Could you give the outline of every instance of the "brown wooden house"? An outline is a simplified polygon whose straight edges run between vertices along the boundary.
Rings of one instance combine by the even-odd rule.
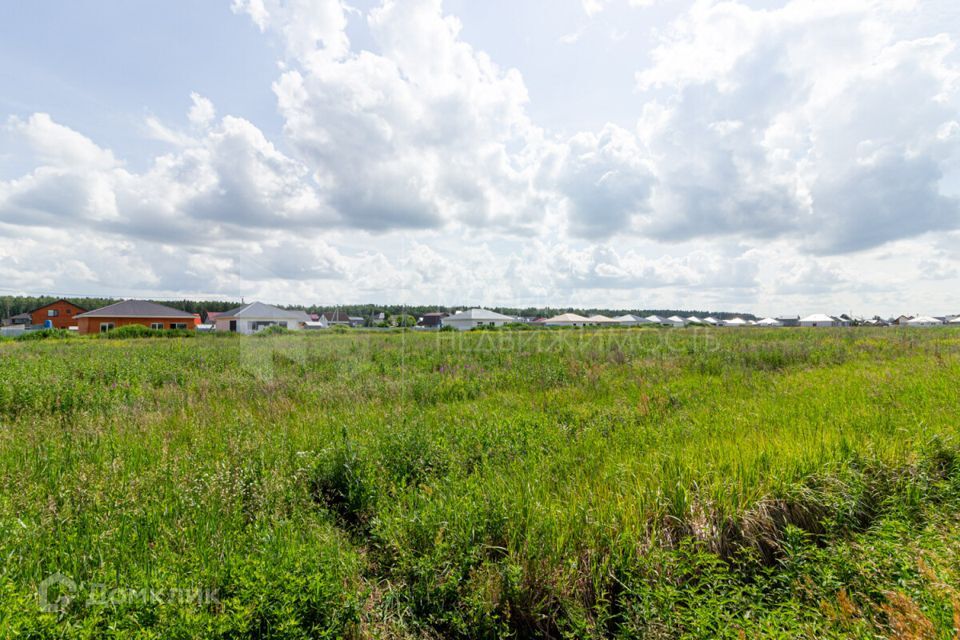
[[[76,316],[85,313],[86,310],[64,299],[62,299],[37,308],[29,312],[31,319],[30,324],[35,325],[44,325],[49,321],[53,328],[66,329],[72,326],[77,326]]]

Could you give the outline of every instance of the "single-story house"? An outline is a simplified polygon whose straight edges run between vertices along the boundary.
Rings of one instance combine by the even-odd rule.
[[[837,327],[843,325],[840,321],[833,317],[825,314],[814,314],[800,319],[798,324],[802,327]]]
[[[688,324],[685,318],[675,315],[666,319],[664,323],[670,326],[675,327],[684,327]]]
[[[458,312],[452,315],[442,319],[442,326],[449,326],[461,331],[464,331],[480,327],[495,327],[514,322],[514,318],[490,310],[477,308]]]
[[[645,318],[649,323],[653,324],[664,325],[668,324],[667,320],[656,315],[650,315]]]
[[[48,326],[53,328],[66,329],[77,324],[75,317],[87,311],[87,310],[64,299],[61,299],[54,302],[39,307],[29,312],[30,320],[29,324]]]
[[[784,327],[800,327],[800,315],[795,316],[782,316],[774,318]]]
[[[418,320],[417,325],[421,327],[430,328],[440,328],[443,324],[443,320],[451,315],[445,312],[432,312],[424,314]]]
[[[250,335],[272,326],[277,326],[296,331],[304,328],[310,320],[309,316],[302,310],[288,310],[258,302],[253,302],[220,314],[216,320],[216,329],[220,332],[231,332]]]
[[[148,301],[136,300],[127,300],[95,310],[83,313],[75,316],[80,334],[103,333],[122,326],[139,325],[155,329],[171,329],[194,330],[196,326],[194,314]]]
[[[756,326],[763,327],[782,327],[783,325],[779,320],[771,317],[768,317],[756,322]]]
[[[2,324],[4,326],[29,326],[32,322],[32,318],[30,313],[21,313],[8,318],[3,319]]]
[[[340,310],[334,310],[336,311],[326,312],[321,316],[325,319],[329,326],[352,326],[351,319],[348,314]]]
[[[703,323],[708,325],[715,326],[719,325],[720,321],[715,318],[711,316],[709,316],[703,319]]]
[[[621,326],[637,326],[651,323],[645,318],[644,318],[630,314],[626,314],[612,319]]]
[[[546,319],[543,324],[546,326],[584,326],[591,324],[588,318],[579,315],[574,313],[565,313]]]
[[[596,325],[609,325],[618,324],[615,320],[607,316],[600,314],[596,314],[587,318],[588,323]]]
[[[748,326],[747,322],[743,319],[739,317],[736,317],[731,319],[722,321],[721,326],[730,327],[744,327]]]
[[[960,325],[960,316],[956,316],[948,322],[948,324],[953,325]]]
[[[914,318],[911,316],[902,315],[892,321],[892,324],[897,325],[901,325],[906,326],[909,321]]]
[[[692,315],[684,319],[687,324],[695,324],[700,325],[705,324],[704,320],[695,315]]]
[[[907,327],[926,327],[941,326],[945,323],[938,319],[930,316],[919,316],[910,320],[906,324]]]

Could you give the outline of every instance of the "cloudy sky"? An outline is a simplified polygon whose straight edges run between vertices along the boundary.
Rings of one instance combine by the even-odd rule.
[[[123,0],[7,2],[0,25],[0,288],[2,293],[253,298],[280,303],[411,302],[453,304],[588,306],[738,310],[759,313],[960,313],[960,4],[952,0],[172,0],[157,4]]]

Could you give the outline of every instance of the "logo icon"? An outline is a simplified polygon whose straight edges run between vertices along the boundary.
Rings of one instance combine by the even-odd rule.
[[[47,577],[39,584],[38,591],[40,608],[43,613],[61,613],[66,610],[77,591],[77,583],[69,577],[57,572]]]

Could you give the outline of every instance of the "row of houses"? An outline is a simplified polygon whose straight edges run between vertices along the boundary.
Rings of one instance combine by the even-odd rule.
[[[7,320],[2,330],[5,334],[44,327],[77,330],[80,334],[103,333],[123,326],[138,325],[159,329],[211,331],[253,334],[269,327],[279,326],[293,331],[323,329],[335,326],[359,326],[365,324],[365,318],[350,316],[340,310],[319,314],[308,314],[304,311],[284,309],[259,302],[249,303],[225,312],[209,312],[206,317],[147,301],[129,300],[88,311],[66,300],[59,300]],[[917,327],[929,327],[947,325],[960,326],[960,317],[904,316],[886,321],[877,318],[869,321],[855,321],[847,316],[816,314],[805,317],[770,317],[757,320],[739,318],[721,319],[712,317],[680,316],[661,317],[656,315],[642,316],[628,314],[615,317],[600,314],[587,317],[574,313],[563,313],[552,317],[528,318],[506,315],[487,309],[473,308],[451,314],[444,312],[427,313],[416,320],[419,327],[429,329],[448,327],[461,331],[519,323],[548,327],[647,326],[675,327],[696,326],[746,327],[840,327],[861,324],[877,326],[894,325]],[[372,321],[385,321],[384,313]]]
[[[929,327],[948,324],[960,327],[960,316],[937,318],[929,316],[909,317],[905,316],[887,321],[879,319],[860,321],[844,316],[832,316],[825,314],[776,318],[768,317],[758,320],[738,318],[720,319],[709,316],[703,318],[696,316],[683,317],[675,315],[670,317],[626,315],[611,317],[600,314],[587,317],[574,313],[564,313],[552,317],[531,319],[509,316],[485,309],[469,309],[452,314],[440,313],[427,314],[420,319],[420,326],[429,327],[448,326],[461,331],[485,327],[495,327],[518,322],[549,327],[630,326],[644,326],[680,327],[691,326],[742,327],[843,327],[858,324],[876,326],[898,325],[918,327]]]
[[[66,300],[59,300],[28,312],[6,319],[0,332],[8,336],[32,329],[52,328],[74,330],[81,334],[104,333],[123,326],[138,325],[160,330],[187,330],[232,332],[244,334],[252,334],[271,326],[278,326],[293,330],[325,329],[334,326],[359,326],[365,319],[348,316],[339,310],[322,314],[310,314],[297,310],[288,310],[258,302],[249,303],[225,312],[209,312],[206,317],[152,302],[139,300],[127,300],[90,311]]]

